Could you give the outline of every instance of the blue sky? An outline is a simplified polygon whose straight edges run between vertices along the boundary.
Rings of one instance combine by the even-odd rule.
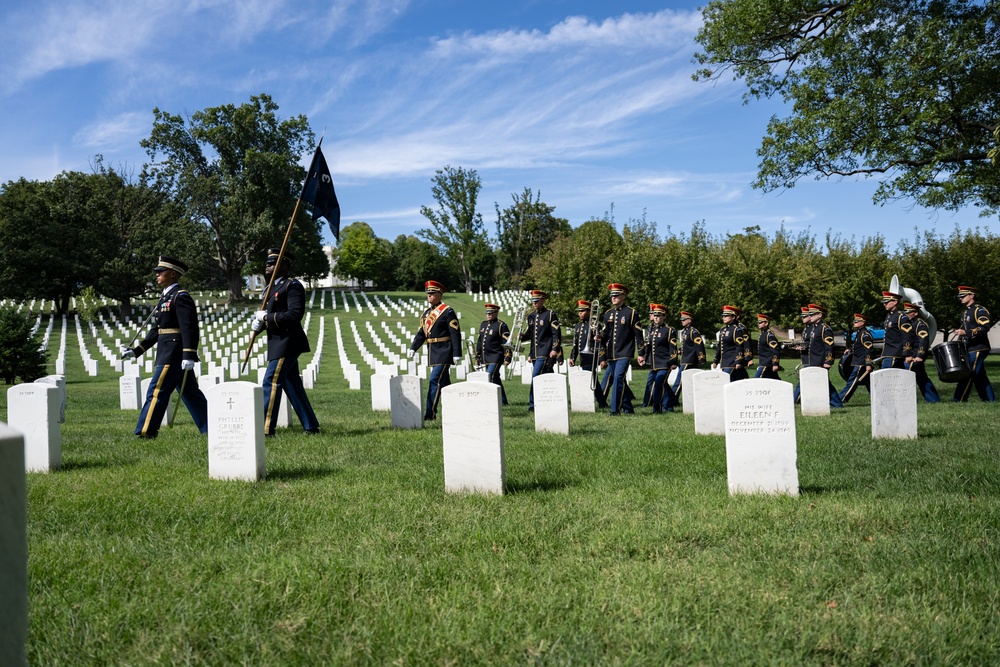
[[[342,205],[344,225],[361,219],[388,240],[429,226],[419,213],[420,205],[434,206],[430,186],[435,170],[447,165],[477,170],[483,184],[478,206],[491,233],[495,230],[494,202],[505,208],[513,195],[529,186],[574,227],[613,208],[618,227],[645,214],[661,231],[686,232],[700,219],[714,235],[757,225],[771,234],[782,225],[792,231],[809,230],[821,240],[828,230],[859,239],[880,232],[892,246],[924,229],[952,230],[989,224],[972,208],[956,213],[923,209],[908,202],[873,205],[874,181],[803,181],[793,189],[765,194],[750,187],[757,165],[756,151],[770,115],[784,113],[777,101],[743,103],[741,82],[695,83],[691,79],[694,36],[702,20],[694,2],[511,0],[496,3],[455,0],[172,0],[93,1],[7,0],[0,15],[0,183],[21,178],[48,180],[64,170],[89,171],[94,154],[103,154],[106,164],[138,170],[147,157],[138,142],[150,133],[153,107],[179,115],[227,103],[239,104],[264,91],[274,98],[283,117],[306,114],[317,136],[325,129],[324,147]]]

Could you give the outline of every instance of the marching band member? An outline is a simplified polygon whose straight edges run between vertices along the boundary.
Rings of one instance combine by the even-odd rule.
[[[748,378],[746,367],[747,360],[751,358],[748,346],[749,334],[744,326],[738,322],[738,317],[741,313],[739,308],[726,304],[722,309],[723,326],[718,333],[718,346],[713,363],[713,368],[717,368],[730,375],[730,382]]]
[[[864,386],[870,393],[870,374],[874,368],[871,353],[873,346],[873,338],[867,327],[867,319],[865,315],[856,312],[853,317],[853,326],[854,332],[851,351],[852,361],[851,359],[852,370],[843,389],[839,395],[842,404],[846,403],[853,395],[859,386]]]
[[[906,368],[915,373],[918,390],[928,403],[938,403],[941,399],[927,373],[925,364],[929,351],[930,342],[928,324],[919,316],[919,307],[910,303],[905,303],[903,309],[911,324],[911,330],[909,335],[910,355],[906,360]]]
[[[612,305],[602,316],[603,327],[601,334],[602,351],[601,368],[606,369],[599,392],[598,402],[607,401],[610,392],[610,411],[612,415],[634,413],[632,401],[634,396],[626,381],[627,373],[632,358],[636,353],[637,342],[641,345],[643,337],[643,326],[635,310],[625,304],[628,288],[621,284],[613,283],[608,286]],[[641,366],[645,358],[640,355],[638,359]]]
[[[461,345],[460,324],[454,310],[442,301],[443,294],[446,290],[443,284],[434,280],[429,280],[424,284],[429,306],[422,314],[420,320],[420,327],[416,333],[408,353],[408,358],[412,358],[417,350],[426,343],[428,347],[428,362],[431,368],[428,380],[427,401],[424,420],[436,420],[440,390],[450,384],[450,366],[461,362]]]
[[[592,351],[585,353],[581,350],[587,347],[587,342],[591,335],[590,329],[591,303],[586,300],[577,300],[577,312],[579,321],[574,327],[573,344],[569,361],[571,367],[575,365],[578,355],[581,370],[591,372],[595,359],[595,355]],[[592,342],[591,349],[595,348],[596,344]]]
[[[770,328],[771,316],[760,312],[757,316],[757,323],[760,336],[758,342],[758,366],[754,378],[780,379],[778,372],[780,361],[781,344]]]
[[[910,356],[910,346],[909,335],[912,330],[912,325],[900,308],[901,296],[885,290],[882,294],[882,302],[887,312],[884,327],[885,332],[884,336],[882,369],[891,368],[905,368],[905,358]]]
[[[690,368],[699,368],[705,363],[706,359],[704,340],[700,333],[693,325],[693,315],[687,311],[679,311],[681,329],[678,333],[678,342],[680,350],[680,363],[677,375],[671,388],[676,398],[680,396],[681,388],[681,377],[684,371]]]
[[[672,412],[678,402],[667,380],[670,370],[677,367],[677,345],[676,330],[666,323],[667,310],[663,305],[654,303],[649,305],[650,313],[654,322],[650,330],[642,356],[650,363],[649,376],[654,378],[651,395],[651,402],[653,413]]]
[[[981,400],[995,403],[996,398],[991,384],[985,373],[984,362],[991,348],[988,338],[988,333],[990,326],[990,315],[986,308],[975,302],[978,289],[970,286],[958,286],[958,298],[966,308],[963,313],[961,327],[954,332],[966,340],[969,365],[973,372],[970,377],[959,382],[956,388],[954,401],[967,402],[973,383]]]
[[[475,360],[478,365],[485,365],[491,382],[500,386],[501,390],[502,405],[508,405],[507,397],[502,383],[500,371],[501,365],[509,365],[511,361],[511,349],[505,346],[510,337],[510,331],[506,323],[498,319],[499,305],[488,303],[485,306],[486,320],[481,323],[475,347]]]
[[[544,307],[548,294],[541,290],[531,290],[531,298],[533,310],[526,318],[525,330],[520,336],[521,341],[530,341],[529,359],[532,363],[532,378],[541,374],[552,373],[555,362],[561,363],[561,332],[557,315],[552,311]],[[528,412],[533,411],[534,407],[533,382],[529,394]]]

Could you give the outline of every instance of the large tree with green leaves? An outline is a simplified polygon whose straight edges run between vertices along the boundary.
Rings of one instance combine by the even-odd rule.
[[[71,298],[83,287],[93,283],[105,256],[113,245],[105,227],[100,222],[94,192],[94,179],[80,172],[65,172],[49,182],[29,181],[25,179],[9,182],[0,189],[0,296],[19,299],[38,298],[55,300],[59,313],[67,312]]]
[[[0,378],[7,384],[14,384],[18,377],[24,382],[31,382],[45,375],[47,354],[40,349],[41,335],[37,333],[32,333],[33,324],[30,317],[18,313],[16,309],[10,306],[0,307]]]
[[[342,229],[340,247],[335,251],[336,261],[335,272],[338,276],[356,280],[363,288],[366,282],[378,283],[389,272],[392,260],[392,246],[375,236],[371,227],[366,222],[355,222]]]
[[[540,200],[540,193],[533,193],[532,188],[525,188],[521,194],[512,194],[512,204],[501,210],[499,205],[495,203],[496,212],[498,270],[502,285],[517,289],[522,286],[523,277],[535,256],[545,248],[560,234],[568,234],[572,231],[568,220],[553,215],[554,207],[546,204]]]
[[[423,238],[438,245],[457,270],[466,291],[472,291],[476,272],[482,273],[483,254],[489,251],[482,215],[476,211],[478,195],[483,185],[476,170],[446,166],[442,169],[437,170],[433,179],[432,195],[438,205],[437,211],[427,206],[421,206],[421,214],[430,221],[432,228],[419,230],[417,234]],[[479,261],[479,271],[475,271]]]
[[[790,116],[772,118],[759,153],[761,161],[755,186],[767,190],[791,187],[803,176],[828,177],[876,175],[881,179],[875,201],[909,197],[925,206],[957,209],[971,204],[981,208],[983,215],[995,215],[1000,207],[1000,172],[990,158],[1000,143],[1000,3],[995,0],[714,0],[703,10],[704,24],[697,38],[704,50],[695,57],[702,66],[695,78],[712,80],[731,74],[747,83],[746,99],[779,96],[790,105]]]
[[[97,216],[102,236],[110,240],[101,253],[101,263],[92,283],[98,292],[120,301],[122,317],[131,315],[131,299],[149,290],[153,284],[153,269],[159,255],[165,254],[181,258],[191,267],[184,280],[189,285],[210,285],[212,281],[211,271],[214,260],[210,233],[206,227],[191,220],[183,207],[176,203],[167,192],[123,169],[106,166],[99,155],[95,162],[95,172],[87,177],[92,183],[92,198],[90,205]]]
[[[280,244],[306,173],[298,160],[315,139],[303,115],[283,120],[277,115],[278,105],[264,93],[239,106],[228,104],[195,112],[187,119],[154,108],[154,124],[150,137],[141,142],[153,162],[146,165],[146,172],[175,195],[193,218],[208,225],[213,233],[218,262],[227,280],[230,301],[242,301],[243,278],[249,270],[247,263],[258,260],[267,247]]]

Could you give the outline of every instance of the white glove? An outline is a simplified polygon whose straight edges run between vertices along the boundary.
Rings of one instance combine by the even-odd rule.
[[[182,360],[181,367],[182,371],[190,371],[194,369],[196,364],[195,360]]]
[[[453,357],[453,365],[459,365],[461,362],[461,357]]]
[[[415,351],[411,349],[407,349],[407,357],[408,359],[412,359],[415,355]]]
[[[250,323],[250,327],[253,332],[258,332],[264,328],[264,324],[263,321],[253,318]]]
[[[136,356],[134,350],[128,347],[122,346],[120,352],[120,359],[125,360],[134,359]]]

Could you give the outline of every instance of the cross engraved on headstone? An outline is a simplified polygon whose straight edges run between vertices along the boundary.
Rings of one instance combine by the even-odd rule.
[[[232,411],[233,409],[234,403],[235,403],[232,397],[230,397],[227,403],[228,407],[229,405],[229,410]]]

